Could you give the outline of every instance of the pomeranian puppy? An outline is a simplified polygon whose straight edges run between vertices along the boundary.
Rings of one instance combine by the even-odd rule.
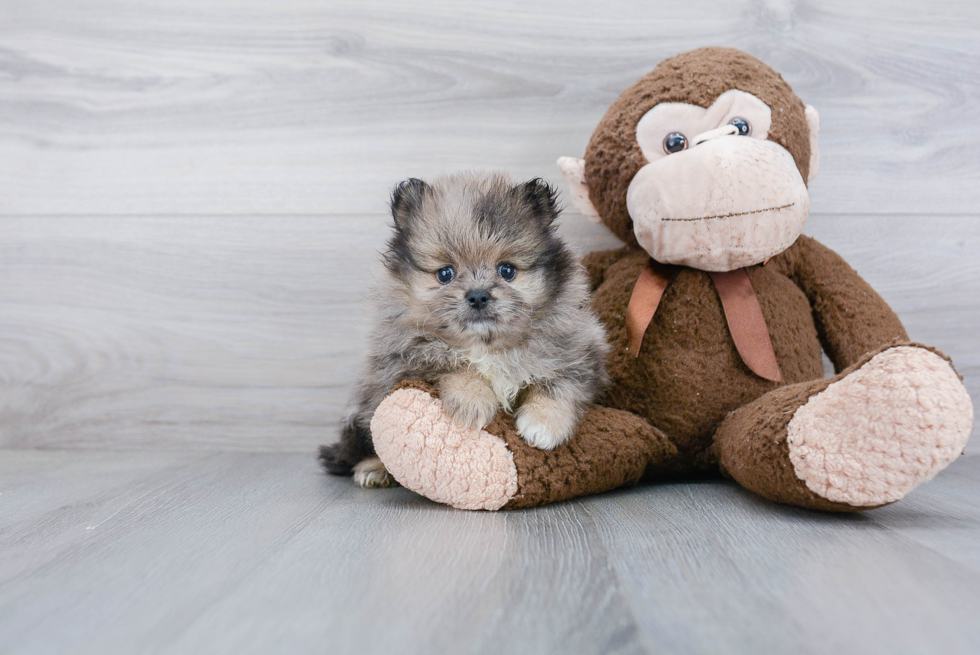
[[[499,410],[515,414],[517,431],[532,447],[552,449],[570,439],[590,403],[608,380],[604,364],[608,348],[603,328],[589,309],[590,287],[585,269],[556,233],[557,191],[539,178],[516,185],[505,174],[456,174],[427,183],[413,178],[396,185],[390,201],[395,230],[383,258],[388,276],[378,294],[378,315],[367,371],[355,392],[337,444],[321,447],[320,460],[328,473],[353,476],[361,487],[385,487],[396,483],[374,453],[369,424],[377,407],[394,386],[405,379],[424,379],[436,385],[447,413],[463,428],[484,428]]]

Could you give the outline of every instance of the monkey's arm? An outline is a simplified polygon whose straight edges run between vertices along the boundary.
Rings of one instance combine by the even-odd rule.
[[[908,336],[898,317],[881,296],[839,255],[810,237],[800,236],[796,243],[772,261],[797,284],[809,299],[821,343],[837,372],[842,371],[867,353],[890,343],[908,341]]]
[[[594,292],[603,282],[606,270],[610,265],[622,258],[628,248],[618,248],[616,249],[590,252],[583,257],[582,262],[586,268],[591,282],[591,287]]]

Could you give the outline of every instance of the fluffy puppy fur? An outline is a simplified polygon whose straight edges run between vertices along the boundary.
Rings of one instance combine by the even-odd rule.
[[[602,326],[588,308],[590,292],[585,270],[555,232],[554,222],[559,213],[555,190],[540,178],[516,185],[504,174],[444,176],[430,184],[414,178],[398,184],[390,198],[395,231],[383,256],[388,278],[377,296],[379,314],[366,374],[357,388],[338,443],[321,448],[320,458],[327,472],[354,476],[360,486],[387,486],[393,482],[374,453],[369,424],[378,405],[397,383],[406,379],[425,379],[437,385],[446,410],[460,426],[484,428],[499,410],[515,413],[517,430],[528,443],[542,449],[552,449],[571,437],[587,407],[606,382],[605,359],[608,348]]]

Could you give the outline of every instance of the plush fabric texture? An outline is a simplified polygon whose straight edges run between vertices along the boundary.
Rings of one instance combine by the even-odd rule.
[[[592,222],[601,223],[601,218],[589,199],[588,187],[585,178],[585,163],[583,159],[568,157],[560,157],[557,161],[557,165],[568,185],[573,204],[578,210]]]
[[[513,499],[518,490],[518,477],[512,454],[499,439],[481,430],[459,428],[445,413],[433,387],[418,382],[416,387],[403,383],[384,400],[374,414],[371,427],[376,452],[388,470],[400,484],[435,501],[461,509],[497,510]]]
[[[664,103],[655,106],[640,119],[636,129],[637,143],[646,162],[635,174],[627,189],[626,203],[638,244],[658,262],[689,266],[700,270],[724,272],[759,263],[789,247],[801,233],[809,213],[808,190],[791,152],[767,138],[773,117],[769,106],[751,94],[734,89],[721,94],[708,109],[685,103]],[[682,134],[689,146],[670,155],[664,149],[665,139],[672,134]],[[731,121],[737,118],[746,121],[751,138],[742,137]],[[573,189],[580,186],[573,180]]]
[[[882,345],[908,341],[908,336],[899,318],[874,289],[838,254],[810,237],[801,236],[793,246],[771,260],[764,268],[771,270],[773,274],[783,275],[803,292],[810,306],[820,342],[835,367],[835,372],[841,372],[871,352],[877,351]]]
[[[540,505],[636,484],[652,465],[660,472],[668,474],[677,464],[677,449],[660,431],[632,413],[596,406],[585,415],[574,438],[560,447],[548,452],[531,447],[517,434],[511,417],[499,414],[486,430],[503,439],[513,454],[518,473],[519,488],[517,493],[503,509],[515,509]]]
[[[898,500],[914,487],[927,480],[959,455],[972,429],[972,404],[947,358],[939,352],[917,343],[895,347],[888,346],[869,353],[834,378],[784,386],[731,413],[720,426],[715,439],[721,470],[743,486],[775,502],[828,511],[853,511],[875,508]]]
[[[899,500],[912,488],[929,479],[961,454],[972,429],[972,402],[949,361],[926,349],[906,346],[887,349],[876,355],[859,369],[813,396],[796,411],[786,430],[789,455],[797,477],[812,491],[829,500],[856,506],[878,506]]]
[[[710,140],[690,150],[646,165],[637,172],[627,190],[627,208],[631,216],[640,217],[633,223],[634,235],[640,246],[659,262],[689,266],[700,270],[722,272],[760,263],[790,246],[801,233],[809,214],[809,199],[806,187],[790,155],[784,148],[765,140],[731,137]],[[752,176],[743,174],[749,165],[755,172]]]
[[[727,416],[718,428],[714,438],[713,450],[722,474],[733,479],[747,489],[775,502],[824,511],[854,511],[861,509],[844,503],[834,502],[813,492],[797,477],[790,461],[786,439],[786,427],[797,409],[808,401],[810,396],[823,390],[830,384],[831,380],[813,380],[778,388],[739,408]]]
[[[628,250],[602,272],[602,279],[593,296],[592,305],[606,328],[612,349],[608,362],[612,383],[598,399],[599,404],[636,413],[664,432],[685,453],[693,458],[710,447],[715,429],[730,411],[750,402],[780,385],[756,376],[742,361],[727,326],[723,306],[707,272],[682,267],[665,291],[648,329],[638,358],[630,354],[625,312],[634,285],[649,257],[643,250]],[[805,293],[771,264],[747,269],[770,334],[774,351],[785,381],[791,384],[821,377],[823,369],[818,334]],[[586,263],[604,257],[601,253],[586,256]]]
[[[433,500],[461,509],[515,509],[545,504],[634,484],[647,472],[668,474],[676,462],[677,451],[661,432],[629,413],[596,406],[585,415],[575,440],[548,452],[529,445],[517,434],[512,416],[500,412],[485,430],[467,430],[457,427],[443,409],[435,387],[422,381],[408,381],[399,385],[377,410],[371,427],[377,453],[398,483]]]
[[[772,119],[767,138],[792,153],[803,180],[807,180],[810,155],[809,133],[804,105],[778,73],[754,57],[736,49],[711,47],[694,50],[665,60],[621,95],[611,106],[595,131],[587,147],[585,176],[588,183],[590,200],[607,226],[627,244],[637,246],[626,202],[630,182],[646,161],[636,139],[636,128],[640,119],[655,105],[672,102],[685,103],[707,108],[724,92],[735,89],[751,93],[768,104],[772,111]],[[629,152],[624,163],[621,152]]]
[[[758,139],[766,139],[772,122],[772,111],[765,102],[748,93],[733,89],[722,94],[707,108],[687,103],[663,103],[655,106],[642,117],[636,127],[637,142],[646,160],[651,163],[669,156],[663,149],[663,140],[670,133],[679,132],[689,138],[692,146],[704,141],[711,134],[730,134],[738,132],[726,123],[737,116],[750,122],[751,135]]]
[[[816,109],[812,106],[807,105],[805,108],[805,118],[809,127],[810,158],[808,168],[808,173],[806,179],[808,184],[816,176],[819,170],[820,162],[820,152],[818,142],[820,126],[819,115]]]

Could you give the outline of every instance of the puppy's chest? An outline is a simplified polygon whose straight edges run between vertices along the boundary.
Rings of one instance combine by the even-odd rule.
[[[530,384],[534,377],[534,373],[520,364],[520,358],[512,354],[501,355],[489,353],[464,353],[462,357],[464,361],[477,371],[480,375],[490,386],[506,411],[511,411],[513,404],[521,390]]]

